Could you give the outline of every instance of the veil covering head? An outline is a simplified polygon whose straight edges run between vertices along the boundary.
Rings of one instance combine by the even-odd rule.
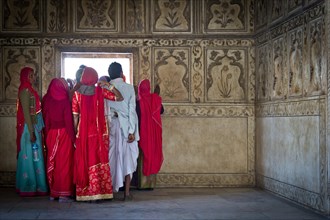
[[[83,65],[80,65],[78,70],[76,72],[76,82],[80,82],[81,81],[81,77],[85,67],[87,66]]]
[[[94,69],[90,67],[85,67],[83,70],[81,77],[81,81],[80,81],[82,85],[91,86],[95,85],[98,81],[98,74],[95,69]]]
[[[69,87],[67,81],[63,78],[56,78],[52,80],[49,86],[49,92],[52,97],[56,100],[62,100],[68,98],[69,94]]]

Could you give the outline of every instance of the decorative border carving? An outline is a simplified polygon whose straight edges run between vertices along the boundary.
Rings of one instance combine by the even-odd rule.
[[[9,187],[11,187],[15,186],[16,176],[16,172],[4,171],[0,171],[0,186]]]
[[[298,100],[292,100],[289,102],[284,102],[264,103],[260,103],[256,105],[256,117],[269,117],[274,116],[272,117],[281,116],[287,117],[294,116],[316,116],[321,114],[320,110],[323,102],[322,101],[321,103],[319,99],[305,100],[300,100],[296,99]]]
[[[241,186],[248,187],[255,187],[255,176],[252,174],[240,174],[236,175],[216,174],[174,174],[158,173],[157,176],[157,187],[182,187],[186,186],[193,187],[243,187]]]
[[[319,194],[305,190],[295,186],[281,182],[275,180],[265,176],[257,174],[257,186],[275,193],[289,199],[299,203],[316,209],[320,211],[324,212],[324,200],[321,194]]]
[[[164,107],[165,111],[163,115],[163,116],[176,117],[234,117],[254,117],[254,106],[251,105],[251,106],[235,104],[219,105],[185,105],[179,104],[181,105],[176,105],[164,104]]]
[[[0,104],[0,117],[16,117],[17,110],[16,109],[16,104]]]

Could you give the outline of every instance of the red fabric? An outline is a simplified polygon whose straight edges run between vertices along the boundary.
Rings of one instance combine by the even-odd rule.
[[[77,184],[76,191],[77,200],[87,200],[103,199],[112,198],[112,186],[109,163],[105,164],[98,164],[92,167],[88,170],[89,183],[88,187],[83,187]],[[80,197],[85,197],[86,199],[80,199]],[[90,197],[92,199],[87,199]]]
[[[152,174],[157,174],[161,167],[163,162],[162,143],[162,128],[161,113],[162,101],[160,96],[154,93],[152,95],[150,92],[150,81],[146,79],[140,82],[138,89],[138,93],[140,109],[140,136],[139,145],[143,153],[143,175],[148,176]]]
[[[83,188],[87,187],[91,184],[90,173],[91,168],[98,164],[108,164],[109,137],[104,114],[104,98],[101,87],[95,87],[95,95],[84,95],[77,92],[75,94],[72,101],[72,109],[74,114],[80,114],[79,124],[76,142],[75,161],[74,176],[74,180],[78,187]],[[96,71],[92,68],[86,67],[81,78],[81,83],[84,85],[93,85],[97,82],[98,78]],[[93,179],[93,182],[102,180],[99,179]],[[110,178],[107,180],[111,182]]]
[[[68,196],[72,196],[74,188],[73,181],[73,160],[74,150],[73,143],[67,132],[65,128],[60,129],[50,129],[47,136],[46,143],[47,148],[48,152],[47,159],[47,177],[50,190],[50,196],[53,197]]]
[[[69,88],[67,83],[64,78],[59,79],[55,78],[51,82],[48,88],[48,90],[42,101],[44,122],[45,122],[45,136],[47,136],[48,130],[53,129],[66,128],[66,130],[73,143],[75,140],[75,136],[73,123],[71,102],[69,96]]]
[[[18,96],[22,90],[28,89],[31,94],[35,97],[36,106],[35,107],[36,113],[39,113],[41,110],[41,105],[39,96],[36,90],[34,89],[33,88],[29,78],[30,74],[33,73],[33,69],[30,67],[25,67],[21,69],[20,76],[20,85],[18,91]],[[17,127],[16,125],[17,133],[17,137],[16,141],[17,145],[17,156],[20,150],[20,144],[21,138],[23,131],[25,122],[24,117],[23,110],[20,102],[18,97],[17,101]]]

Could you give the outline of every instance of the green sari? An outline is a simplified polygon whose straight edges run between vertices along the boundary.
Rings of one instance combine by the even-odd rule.
[[[21,148],[19,154],[18,153],[16,176],[16,191],[22,196],[48,195],[48,188],[47,186],[43,153],[42,136],[42,129],[44,126],[43,118],[41,113],[36,115],[36,120],[37,122],[34,127],[34,131],[36,136],[36,143],[38,147],[37,152],[37,158],[34,158],[32,144],[30,140],[30,136],[27,124],[24,125],[24,129],[21,137],[20,144]]]

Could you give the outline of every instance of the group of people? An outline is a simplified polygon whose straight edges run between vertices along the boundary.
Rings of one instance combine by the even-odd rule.
[[[16,190],[21,196],[50,195],[50,200],[58,200],[62,202],[75,201],[93,201],[113,198],[113,193],[124,188],[124,200],[132,200],[130,189],[133,173],[138,169],[138,176],[139,188],[153,188],[155,184],[155,176],[159,171],[163,162],[162,143],[162,128],[161,115],[164,111],[158,85],[153,93],[150,92],[150,81],[146,79],[141,81],[138,86],[137,97],[133,86],[125,82],[121,64],[114,62],[109,65],[108,72],[109,76],[98,77],[98,73],[93,68],[81,65],[76,73],[75,83],[61,78],[54,78],[50,83],[46,94],[41,100],[37,92],[33,87],[35,80],[34,70],[29,67],[22,68],[20,76],[21,83],[19,87],[17,103],[17,157]]]

